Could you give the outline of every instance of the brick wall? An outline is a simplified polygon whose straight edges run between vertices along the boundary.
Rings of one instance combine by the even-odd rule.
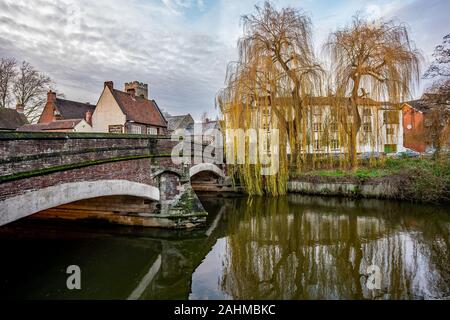
[[[1,133],[0,138],[0,176],[6,176],[51,167],[75,164],[85,162],[126,157],[164,154],[167,150],[171,150],[170,141],[164,139],[158,142],[156,138],[151,138],[147,136],[137,137],[131,137],[124,135],[77,134],[57,133]],[[159,147],[163,152],[159,152]]]
[[[163,169],[178,172],[184,176],[188,173],[188,169],[174,164],[170,156],[173,147],[179,143],[166,138],[157,138],[148,136],[83,133],[14,133],[0,133],[0,177],[4,178],[4,182],[0,182],[0,200],[29,191],[69,182],[124,179],[136,182],[160,187],[160,178],[154,179],[152,174]],[[178,176],[171,174],[167,174],[163,178],[167,184],[164,191],[169,198],[177,194]],[[51,169],[51,172],[43,172],[42,169]],[[93,161],[108,161],[104,163],[97,163]],[[137,157],[133,159],[122,159],[129,157]]]
[[[22,179],[0,183],[0,200],[21,194],[27,191],[36,190],[63,183],[87,181],[106,180],[120,180],[122,179],[157,186],[157,182],[152,179],[149,173],[153,170],[155,165],[157,165],[153,159],[136,159],[132,160],[108,163],[64,171]]]

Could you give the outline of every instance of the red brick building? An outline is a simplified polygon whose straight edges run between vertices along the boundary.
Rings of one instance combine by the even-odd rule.
[[[91,124],[92,115],[95,110],[96,106],[89,103],[84,103],[57,98],[56,93],[50,90],[47,94],[47,101],[42,113],[37,123],[49,123],[53,121],[60,120],[65,120],[84,119]]]
[[[404,144],[405,147],[414,150],[418,152],[425,152],[431,147],[426,143],[425,130],[425,125],[426,119],[429,109],[422,100],[415,100],[404,103],[402,107],[403,111]]]

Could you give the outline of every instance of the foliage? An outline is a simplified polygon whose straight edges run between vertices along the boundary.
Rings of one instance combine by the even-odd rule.
[[[267,193],[276,196],[285,193],[289,175],[306,170],[327,167],[356,168],[358,163],[357,144],[367,144],[374,150],[380,135],[378,110],[384,106],[377,101],[389,101],[388,106],[395,111],[400,102],[409,97],[413,85],[419,78],[420,55],[409,39],[407,29],[391,21],[368,21],[359,17],[354,17],[352,25],[331,34],[325,47],[334,65],[328,75],[316,60],[312,44],[312,24],[310,18],[303,11],[293,8],[275,9],[269,1],[262,6],[256,6],[255,14],[243,16],[243,37],[238,41],[239,57],[237,62],[230,63],[227,70],[226,88],[218,94],[217,102],[224,117],[225,129],[262,129],[268,132],[275,128],[279,133],[279,171],[276,175],[263,177],[260,173],[261,163],[229,165],[249,194]],[[362,113],[370,107],[375,109],[363,134],[358,135],[366,117]],[[226,152],[237,151],[237,143],[233,138],[231,145]],[[250,147],[250,138],[245,139],[246,152]],[[331,149],[340,151],[338,156],[332,154]],[[331,79],[326,87],[324,79]],[[328,89],[328,94],[323,96],[324,89]],[[377,127],[372,129],[372,122]]]
[[[435,157],[438,159],[442,157],[447,146],[450,133],[450,33],[444,37],[442,44],[437,46],[433,55],[435,59],[424,75],[425,78],[432,78],[436,79],[422,99],[430,110],[426,117],[425,132],[427,143],[432,144],[435,149]]]
[[[320,92],[322,70],[314,56],[311,40],[311,22],[308,16],[299,10],[291,8],[284,8],[278,11],[267,1],[262,7],[256,6],[256,14],[243,16],[244,35],[239,41],[239,61],[228,65],[226,81],[227,86],[217,97],[222,113],[226,115],[225,123],[226,129],[247,129],[251,128],[279,130],[280,154],[278,175],[262,177],[259,172],[262,164],[253,165],[249,164],[237,165],[232,168],[243,182],[250,194],[260,194],[265,191],[274,195],[284,194],[286,190],[288,160],[286,151],[287,143],[294,147],[292,161],[299,168],[301,161],[299,150],[301,144],[306,145],[306,135],[301,136],[302,128],[305,124],[305,119],[307,103],[305,99],[307,95]],[[245,142],[248,149],[249,140]]]
[[[339,169],[333,170],[321,170],[305,172],[300,176],[333,178],[340,179],[339,181],[345,182],[349,179],[358,179],[368,181],[372,179],[381,179],[387,181],[394,186],[399,193],[398,197],[405,200],[429,202],[446,202],[450,201],[450,159],[447,155],[447,158],[437,161],[431,158],[388,158],[383,161],[378,161],[375,165],[369,166],[369,164],[356,170],[343,170]]]
[[[392,21],[368,21],[356,15],[351,25],[332,33],[324,47],[329,54],[333,65],[331,88],[335,90],[336,99],[350,98],[350,103],[342,108],[339,104],[340,123],[348,137],[349,160],[352,168],[357,167],[357,135],[360,130],[363,121],[360,106],[365,104],[365,98],[369,97],[377,101],[388,101],[391,106],[398,105],[410,97],[411,87],[414,82],[418,82],[420,73],[419,64],[421,56],[409,39],[408,32],[404,25],[396,24]]]

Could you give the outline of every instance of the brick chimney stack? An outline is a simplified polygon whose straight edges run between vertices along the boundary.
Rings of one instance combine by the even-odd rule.
[[[16,111],[19,113],[23,114],[24,112],[24,105],[22,104],[17,104],[16,107]]]
[[[85,116],[85,120],[88,124],[92,126],[92,113],[90,110],[86,112]]]
[[[133,88],[129,88],[128,90],[127,88],[127,93],[128,93],[134,97],[136,94],[136,90]]]
[[[56,92],[53,92],[51,89],[49,92],[48,90],[47,97],[47,102],[50,103],[54,103],[56,100]]]
[[[104,84],[105,89],[107,87],[111,88],[110,89],[111,91],[112,89],[113,91],[114,87],[113,81],[106,81]]]
[[[137,81],[132,81],[134,82],[126,83],[125,84],[125,91],[131,94],[134,89],[134,95],[140,97],[147,99],[148,99],[148,85]]]

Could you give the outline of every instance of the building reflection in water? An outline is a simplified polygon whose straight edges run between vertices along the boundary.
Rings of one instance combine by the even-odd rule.
[[[226,240],[226,250],[223,273],[221,277],[221,291],[236,299],[404,299],[441,298],[449,296],[450,263],[449,248],[449,215],[435,207],[415,209],[414,205],[402,203],[371,200],[357,201],[329,198],[308,198],[297,194],[277,199],[259,198],[234,200],[227,215],[229,231]],[[366,285],[366,269],[373,264],[381,268],[381,290],[369,290]]]

